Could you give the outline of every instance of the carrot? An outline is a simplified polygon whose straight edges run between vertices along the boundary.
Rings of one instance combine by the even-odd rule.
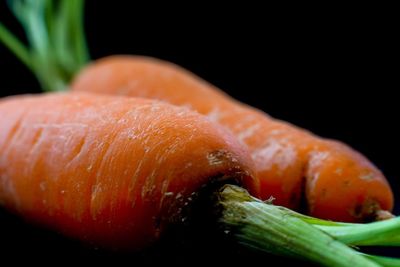
[[[228,134],[198,115],[183,109],[144,99],[122,99],[87,95],[55,94],[57,95],[17,97],[0,101],[1,126],[0,139],[0,202],[5,206],[25,216],[30,220],[40,222],[74,237],[83,238],[93,243],[114,247],[141,248],[157,238],[167,222],[181,219],[183,204],[205,184],[215,180],[233,179],[244,185],[253,193],[257,193],[257,185],[251,175],[251,161],[246,151]]]
[[[112,56],[97,61],[81,71],[74,80],[71,87],[74,91],[84,91],[98,93],[145,97],[159,99],[177,105],[190,107],[231,130],[237,138],[248,146],[254,159],[261,186],[261,198],[266,199],[272,196],[276,199],[276,204],[298,209],[304,193],[309,214],[316,217],[340,221],[362,221],[376,217],[383,210],[391,210],[393,206],[393,194],[383,174],[363,156],[339,142],[322,139],[306,131],[284,122],[273,119],[261,111],[237,102],[214,87],[176,65],[150,58],[130,56]]]
[[[200,201],[199,195],[210,193],[201,188],[232,181],[241,184],[250,190],[253,195],[258,195],[259,181],[252,174],[253,162],[243,146],[228,132],[196,113],[160,102],[135,98],[106,97],[84,94],[51,94],[40,96],[15,97],[0,101],[0,203],[7,208],[31,220],[82,240],[106,247],[141,250],[158,240],[170,225],[184,221],[193,201]],[[301,258],[326,266],[398,266],[400,260],[358,253],[347,246],[378,245],[400,246],[400,218],[367,224],[336,223],[305,216],[284,208],[266,203],[247,194],[246,190],[230,185],[226,185],[212,193],[214,214],[223,231],[240,243],[267,252]],[[39,44],[29,54],[22,45],[15,52],[32,68],[41,68],[42,79],[46,79],[45,70],[54,58],[45,56]],[[52,7],[50,1],[20,1],[19,9],[31,15],[45,7]],[[18,41],[0,24],[0,38],[12,49]],[[53,74],[41,83],[48,88],[62,84],[60,75]],[[81,7],[78,0],[70,0],[59,13],[63,17],[74,8]],[[318,169],[318,162],[313,166]]]
[[[171,224],[182,222],[190,211],[191,203],[196,200],[204,187],[213,183],[224,183],[231,181],[242,184],[254,193],[258,191],[258,185],[252,174],[252,160],[244,147],[222,128],[199,115],[185,109],[154,101],[136,98],[105,97],[86,94],[64,94],[60,93],[37,96],[12,97],[0,101],[1,124],[0,139],[0,203],[7,208],[38,224],[57,230],[67,235],[98,246],[117,249],[142,250],[157,241]],[[294,255],[326,265],[345,266],[350,259],[357,266],[379,266],[323,232],[286,211],[252,198],[243,191],[232,187],[225,187],[218,192],[217,210],[221,209],[220,222],[244,243],[267,251],[285,255]],[[253,218],[263,212],[265,222]],[[284,248],[289,239],[293,245]],[[266,232],[260,236],[260,229]],[[265,242],[274,246],[270,248]],[[282,218],[291,219],[285,222]],[[341,257],[335,255],[339,252]]]
[[[299,210],[301,208],[310,215],[330,220],[350,222],[360,222],[385,217],[393,208],[393,193],[384,175],[362,155],[341,143],[321,138],[288,123],[271,118],[263,112],[234,100],[220,90],[189,72],[173,64],[156,59],[134,56],[113,56],[95,61],[76,75],[71,85],[72,91],[83,91],[97,93],[144,97],[162,100],[176,105],[187,106],[223,125],[235,134],[237,138],[247,145],[252,155],[260,184],[260,198],[267,199],[273,195],[276,204]],[[77,20],[69,23],[54,23],[62,26],[54,36],[50,26],[48,30],[48,44],[34,37],[32,41],[33,50],[29,53],[14,37],[0,26],[0,31],[3,41],[26,65],[32,69],[45,88],[63,89],[75,72],[84,67],[88,57],[82,31],[73,30],[82,28]],[[73,1],[64,1],[60,8],[66,13],[64,17],[70,17],[73,12],[80,14],[83,4]],[[16,14],[24,13],[25,17],[39,16],[35,8],[19,8],[16,4]],[[27,26],[28,36],[36,36],[35,28]],[[70,55],[66,56],[64,48],[70,44]]]

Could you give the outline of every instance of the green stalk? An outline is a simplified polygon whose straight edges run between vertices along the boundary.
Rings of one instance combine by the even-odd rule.
[[[31,69],[32,68],[31,64],[31,60],[28,49],[23,45],[21,41],[16,38],[12,33],[8,31],[6,27],[0,22],[0,41],[10,50],[14,53],[17,58],[29,68]]]
[[[65,90],[70,81],[74,76],[89,60],[88,52],[84,35],[83,24],[83,20],[84,0],[78,0],[56,1],[54,0],[10,0],[9,3],[12,11],[24,29],[29,43],[25,46],[21,41],[5,28],[4,24],[0,24],[0,41],[4,43],[36,76],[44,91],[54,91]]]
[[[349,226],[318,226],[318,228],[328,233],[336,238],[336,239],[349,245],[366,246],[400,246],[400,217],[399,217],[388,220],[370,223],[368,224],[356,224]]]
[[[311,225],[273,205],[266,204],[255,199],[249,195],[241,188],[233,186],[225,186],[221,191],[219,195],[219,202],[222,207],[222,215],[220,221],[223,227],[239,242],[250,247],[273,254],[289,256],[306,260],[325,266],[348,266],[357,267],[382,266],[360,254],[356,251],[340,242]]]
[[[400,267],[400,259],[388,257],[378,256],[365,254],[361,254],[365,257],[379,264],[380,266],[385,267]]]
[[[345,223],[323,220],[304,215],[283,207],[276,207],[286,213],[314,226],[328,234],[339,241],[351,246],[400,246],[400,217],[393,218],[388,220],[369,223],[365,224],[357,223]]]
[[[303,221],[313,225],[319,229],[327,233],[336,239],[348,245],[365,246],[400,246],[400,217],[392,218],[392,219],[364,224],[334,222],[315,218],[298,213],[283,207],[278,207],[284,212],[300,219]]]

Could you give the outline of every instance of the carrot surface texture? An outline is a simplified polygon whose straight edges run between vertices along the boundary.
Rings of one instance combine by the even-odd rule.
[[[191,204],[205,185],[233,181],[244,186],[255,195],[259,189],[258,180],[252,175],[253,163],[246,149],[227,131],[198,114],[186,109],[147,99],[114,97],[86,94],[57,93],[38,96],[20,96],[7,98],[0,101],[1,126],[0,139],[0,201],[5,207],[29,220],[59,231],[69,236],[106,248],[141,250],[156,242],[170,224],[182,222]],[[350,260],[356,266],[379,266],[322,231],[285,210],[250,197],[244,190],[233,186],[221,188],[218,194],[217,208],[222,210],[219,221],[243,242],[270,252],[300,257],[329,266],[345,266]],[[291,242],[292,246],[285,246],[286,242]]]
[[[166,100],[177,105],[189,105],[193,109],[208,116],[208,119],[186,109],[146,99],[105,96],[77,93],[65,93],[8,98],[0,101],[1,126],[0,137],[0,203],[5,207],[37,223],[57,230],[75,238],[105,247],[141,250],[154,243],[168,227],[185,219],[185,213],[206,185],[234,182],[246,188],[256,197],[250,196],[244,189],[231,185],[216,188],[213,194],[216,219],[224,230],[238,242],[247,246],[271,253],[305,259],[326,266],[400,266],[398,259],[361,254],[348,246],[400,245],[400,218],[365,224],[331,222],[299,214],[289,209],[261,201],[257,197],[277,196],[277,203],[296,209],[301,194],[305,194],[312,215],[346,221],[358,221],[392,208],[392,193],[382,174],[362,156],[340,143],[321,139],[295,127],[269,118],[266,114],[232,100],[220,91],[177,66],[152,59],[137,57],[116,57],[99,61],[83,72],[73,85],[76,91],[82,90],[82,84],[87,84],[86,91],[138,95]],[[29,50],[0,23],[0,40],[16,54],[36,75],[44,88],[50,91],[64,89],[74,74],[86,64],[87,56],[81,23],[83,2],[79,0],[54,2],[49,0],[25,1],[9,1],[26,30],[31,46]],[[228,130],[216,125],[212,120],[224,125]],[[96,83],[94,73],[102,82]]]
[[[257,176],[261,184],[260,199],[268,199],[271,195],[277,200],[273,203],[297,210],[304,197],[308,214],[325,219],[350,222],[360,222],[373,219],[385,211],[391,211],[393,206],[393,195],[390,187],[382,173],[363,156],[340,142],[320,138],[285,122],[279,121],[256,109],[238,102],[226,95],[221,91],[180,67],[157,59],[135,56],[113,56],[94,62],[79,73],[71,85],[72,90],[108,94],[145,97],[163,100],[176,105],[189,107],[226,127],[250,149],[252,157],[256,165]]]
[[[71,90],[77,91],[151,98],[166,101],[172,104],[189,107],[226,127],[242,142],[247,145],[252,155],[260,185],[260,198],[265,200],[272,196],[275,200],[275,204],[297,210],[301,207],[303,212],[315,217],[337,221],[350,222],[364,222],[386,217],[393,208],[393,193],[384,175],[362,155],[340,142],[321,138],[288,123],[271,118],[263,112],[234,100],[217,88],[184,69],[171,63],[155,59],[137,56],[113,56],[99,60],[85,67],[89,60],[82,27],[82,17],[83,1],[73,0],[59,3],[59,12],[51,12],[56,6],[56,2],[39,0],[26,5],[30,1],[11,1],[13,9],[25,28],[31,44],[31,50],[26,49],[4,26],[0,28],[3,42],[35,73],[43,87],[49,90],[62,90],[68,87],[68,83],[72,79]],[[49,21],[43,14],[60,14]]]
[[[35,221],[49,225],[75,237],[82,237],[93,243],[114,247],[141,248],[156,238],[167,220],[182,220],[180,212],[185,202],[204,185],[215,179],[235,179],[255,194],[259,186],[252,181],[251,162],[245,149],[235,142],[234,138],[200,116],[187,110],[145,99],[126,99],[63,93],[40,96],[16,97],[3,100],[0,104],[1,123],[0,142],[1,153],[0,158],[0,200],[3,205]]]

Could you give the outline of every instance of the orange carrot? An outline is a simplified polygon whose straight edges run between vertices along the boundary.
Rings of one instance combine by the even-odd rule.
[[[215,87],[176,65],[151,58],[124,56],[114,56],[95,62],[80,73],[71,86],[74,91],[83,91],[131,96],[139,96],[163,100],[173,104],[190,107],[223,125],[235,134],[237,138],[248,146],[255,162],[257,174],[261,185],[261,198],[266,199],[272,196],[276,198],[276,204],[296,209],[303,205],[309,215],[340,221],[366,221],[386,214],[393,209],[393,195],[389,185],[382,173],[363,156],[342,144],[321,138],[287,123],[271,118],[265,113],[234,100]],[[58,5],[48,5],[45,0],[34,4],[27,1],[10,1],[15,12],[25,28],[30,39],[30,50],[26,47],[0,23],[0,40],[18,56],[36,75],[43,87],[48,90],[63,90],[70,80],[89,61],[82,26],[82,16],[83,4],[82,0],[72,0]],[[66,22],[52,21],[42,15],[60,13]],[[26,19],[36,16],[43,24],[40,31]],[[51,24],[58,25],[56,32]],[[42,40],[43,35],[47,36],[47,40]],[[75,16],[77,20],[67,20]],[[53,10],[58,6],[60,10]]]
[[[256,194],[258,186],[251,175],[252,163],[247,151],[229,134],[199,115],[184,109],[149,100],[112,98],[82,94],[54,94],[43,96],[29,96],[8,98],[0,102],[1,125],[0,138],[0,203],[6,207],[21,214],[30,220],[60,230],[68,235],[108,247],[136,249],[145,247],[156,239],[168,223],[181,220],[184,206],[203,185],[219,180],[234,179]]]
[[[182,222],[190,213],[191,203],[199,197],[204,187],[234,181],[247,187],[253,194],[257,194],[258,184],[252,173],[252,161],[246,148],[224,129],[196,113],[156,101],[134,98],[111,97],[87,94],[51,94],[39,96],[29,96],[8,98],[0,101],[1,126],[0,135],[0,203],[5,207],[23,216],[28,220],[97,246],[116,249],[143,250],[158,240],[170,225]],[[243,244],[277,254],[300,257],[323,265],[345,267],[350,260],[355,267],[378,267],[377,259],[370,260],[308,223],[299,215],[251,197],[238,187],[226,186],[215,193],[217,208],[214,212],[221,226]],[[387,235],[377,241],[394,242],[383,224],[379,233]],[[392,220],[388,226],[400,228],[400,221]],[[365,243],[364,233],[356,235]],[[364,230],[357,225],[356,229]]]
[[[229,132],[198,114],[155,101],[135,98],[107,97],[85,94],[54,94],[52,95],[16,97],[0,100],[0,204],[30,220],[93,244],[111,248],[142,249],[156,241],[170,224],[184,221],[186,212],[205,186],[233,181],[247,187],[253,195],[259,195],[259,181],[272,181],[260,176],[255,180],[253,161],[247,150]],[[326,266],[347,266],[360,267],[399,266],[400,260],[358,253],[346,245],[400,245],[400,218],[363,225],[331,222],[305,216],[284,208],[271,205],[248,195],[244,189],[230,185],[226,185],[215,192],[207,208],[218,207],[212,213],[222,230],[243,245],[276,254],[301,258]],[[365,176],[356,177],[356,182],[365,187],[364,180],[372,180],[379,188],[385,180],[378,182],[374,176],[379,176],[364,158],[340,144],[321,140],[315,141],[311,135],[271,120],[269,126],[261,120],[262,125],[238,134],[239,140],[254,139],[252,132],[261,126],[270,131],[271,139],[262,149],[261,158],[272,167],[278,165],[277,172],[286,170],[288,154],[281,149],[283,144],[294,151],[293,163],[300,156],[307,155],[307,167],[302,173],[315,179],[305,179],[310,190],[306,192],[309,200],[321,201],[313,193],[322,191],[321,198],[332,200],[332,195],[324,191],[331,180],[318,178],[327,176],[337,164],[348,168],[334,170],[346,176],[357,175],[366,170]],[[51,90],[60,89],[66,80],[60,76],[71,75],[85,57],[78,45],[74,47],[76,57],[67,57],[57,49],[56,53],[40,41],[29,52],[0,22],[0,40],[16,53],[25,64],[33,70],[44,87]],[[64,1],[57,5],[45,0],[29,1],[12,1],[20,17],[36,17],[41,23],[41,35],[60,40],[79,40],[80,33],[68,23],[58,23],[59,31],[50,30],[53,8],[60,7],[57,13],[62,18],[72,18],[83,5],[81,0]],[[243,120],[244,106],[230,104],[231,100],[204,85],[204,92],[199,91],[194,95],[218,96],[221,105],[216,108],[225,107],[242,119],[240,127],[244,127],[256,117],[266,119],[261,112],[253,111]],[[378,211],[380,199],[373,199],[354,210],[353,218]],[[179,71],[161,79],[176,78],[175,86],[193,80],[196,91],[203,82],[180,75]],[[50,16],[41,21],[43,13]],[[41,40],[33,37],[31,43]],[[222,109],[213,112],[220,115]],[[38,27],[29,28],[32,32]]]
[[[159,99],[178,105],[188,106],[227,127],[240,140],[248,146],[252,154],[261,188],[261,196],[264,200],[271,196],[276,197],[276,204],[295,209],[304,206],[309,215],[340,221],[361,221],[368,220],[392,210],[393,204],[393,194],[383,174],[365,158],[342,144],[317,137],[308,132],[281,121],[273,119],[264,113],[234,100],[218,89],[183,69],[163,61],[141,57],[117,56],[98,61],[78,75],[71,87],[76,91],[85,91],[133,96],[142,96]],[[80,69],[85,66],[88,60],[81,24],[83,2],[79,0],[66,1],[59,5],[48,5],[42,0],[35,4],[28,1],[12,1],[15,12],[24,25],[28,35],[31,43],[30,50],[26,47],[0,23],[0,40],[8,47],[33,71],[44,88],[48,90],[62,90]],[[42,16],[48,13],[60,13],[62,18],[76,17],[76,20],[68,20],[63,23],[50,21]],[[38,17],[43,23],[41,31],[37,31],[36,24],[31,26],[25,18]],[[42,40],[43,33],[47,36],[47,40]],[[60,28],[55,30],[52,24]],[[61,10],[51,10],[57,7]]]
[[[363,156],[341,143],[321,138],[287,123],[272,118],[263,112],[234,100],[215,87],[176,65],[160,60],[137,56],[112,56],[94,62],[79,73],[71,85],[72,90],[108,94],[144,97],[163,100],[176,105],[189,107],[207,116],[212,120],[223,125],[235,134],[237,138],[249,147],[254,161],[261,186],[261,198],[266,199],[272,196],[276,199],[276,204],[296,209],[300,206],[302,197],[305,199],[308,213],[313,216],[332,220],[353,222],[373,219],[384,211],[391,211],[393,204],[393,194],[383,174]]]

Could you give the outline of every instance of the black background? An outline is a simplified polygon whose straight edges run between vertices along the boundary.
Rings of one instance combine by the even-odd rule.
[[[195,4],[175,6],[152,3],[147,6],[129,1],[114,1],[115,5],[107,1],[88,1],[86,11],[86,31],[92,58],[96,59],[113,54],[138,54],[156,57],[174,62],[190,70],[240,100],[263,110],[275,117],[289,121],[325,137],[338,139],[347,143],[367,156],[386,174],[396,194],[399,194],[398,152],[400,147],[398,124],[399,105],[396,95],[399,87],[398,78],[398,51],[397,32],[393,32],[393,20],[373,8],[365,12],[362,7],[333,13],[323,6],[317,13],[306,7],[287,6],[282,8],[230,4],[223,6]],[[70,241],[61,242],[59,237],[31,228],[16,218],[3,212],[0,216],[0,235],[5,239],[0,246],[5,254],[15,252],[28,253],[35,245],[32,254],[39,255],[41,250],[48,250],[62,257],[78,255],[94,260],[114,259],[112,254],[94,251],[81,247]],[[0,96],[27,93],[39,93],[39,87],[32,74],[0,44]],[[23,32],[8,11],[4,2],[0,0],[0,20],[21,37]],[[205,263],[211,248],[203,248],[206,252],[189,252],[185,258],[198,257]],[[231,253],[223,251],[221,261]],[[400,211],[400,202],[395,211]],[[246,257],[258,257],[251,254]]]

